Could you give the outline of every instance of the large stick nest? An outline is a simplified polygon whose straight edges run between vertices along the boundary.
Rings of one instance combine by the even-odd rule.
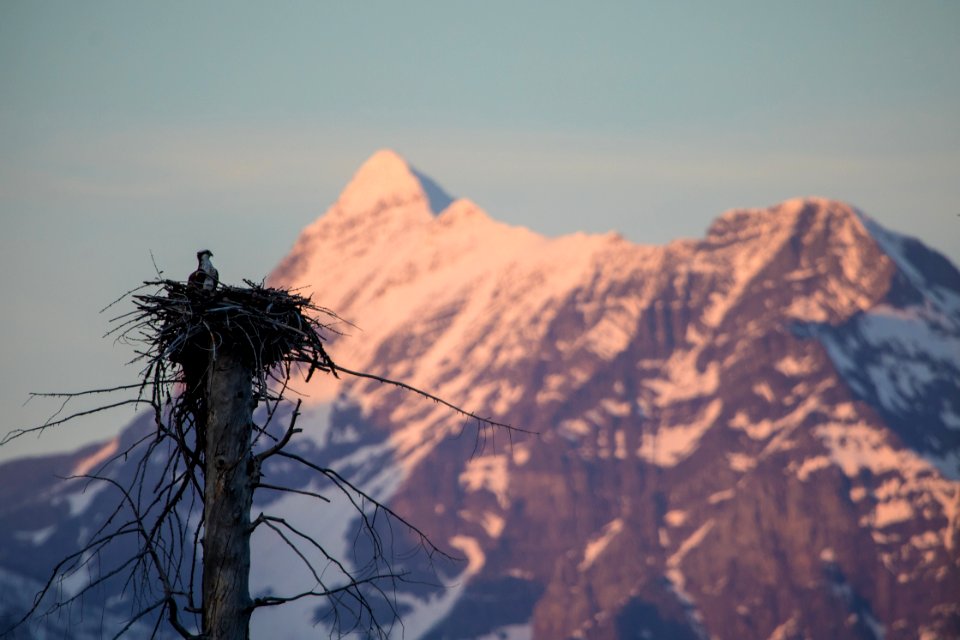
[[[222,285],[211,291],[187,283],[170,280],[155,280],[144,284],[159,287],[154,293],[132,295],[135,307],[118,329],[124,339],[147,347],[138,356],[148,362],[143,374],[143,383],[154,383],[154,393],[171,381],[186,382],[188,396],[197,380],[190,380],[191,372],[203,373],[222,349],[228,348],[235,357],[239,356],[253,372],[256,396],[270,397],[270,381],[286,382],[292,366],[303,365],[307,381],[316,370],[337,376],[337,369],[324,348],[324,331],[338,333],[332,324],[342,321],[331,311],[313,304],[310,298],[288,290],[270,288],[247,280],[245,287]]]
[[[163,357],[180,364],[210,357],[223,344],[230,344],[254,370],[268,370],[283,362],[301,362],[310,366],[310,373],[316,369],[335,374],[334,364],[324,350],[320,330],[331,328],[317,319],[321,314],[336,319],[332,311],[313,305],[310,299],[290,291],[266,287],[247,281],[248,287],[221,286],[212,291],[176,281],[162,281],[165,295],[135,295],[134,299],[139,309],[161,324],[157,337],[157,345]]]

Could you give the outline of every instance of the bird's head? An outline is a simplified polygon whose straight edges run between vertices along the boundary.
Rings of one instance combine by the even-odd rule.
[[[213,256],[212,252],[209,250],[205,249],[197,252],[197,256],[198,260],[202,260],[205,258],[203,257],[209,258]]]

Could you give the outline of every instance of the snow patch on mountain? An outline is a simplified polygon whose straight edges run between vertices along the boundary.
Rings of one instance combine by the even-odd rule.
[[[723,403],[718,397],[708,403],[699,413],[695,419],[676,424],[664,424],[652,433],[644,432],[642,435],[641,446],[637,452],[638,456],[647,461],[662,467],[672,467],[692,454],[698,446],[704,433],[715,424],[722,411]]]
[[[490,511],[484,511],[481,515],[478,522],[491,539],[498,539],[502,534],[506,524],[506,520],[501,516]],[[464,511],[460,514],[468,521],[474,520],[472,513]]]
[[[585,348],[605,361],[611,360],[617,355],[626,349],[633,337],[633,329],[634,319],[626,314],[607,314],[599,322],[588,329],[583,338]]]
[[[39,546],[46,542],[57,529],[57,525],[53,524],[36,530],[20,530],[13,532],[16,539],[25,541],[34,546]]]
[[[879,503],[873,513],[871,525],[878,529],[882,529],[897,523],[910,520],[916,516],[911,502],[904,498],[899,499],[894,499]]]
[[[732,488],[712,493],[707,499],[708,504],[714,505],[723,502],[730,500],[736,495],[736,490],[733,488]]]
[[[449,541],[450,545],[463,553],[467,561],[467,565],[459,579],[466,580],[475,575],[482,569],[485,563],[486,557],[478,541],[474,538],[462,535],[458,535],[452,537]]]
[[[816,427],[814,432],[826,445],[830,458],[847,476],[856,481],[862,469],[868,469],[874,476],[883,477],[895,473],[871,494],[875,502],[875,508],[868,513],[863,523],[878,530],[909,518],[916,522],[924,521],[931,530],[936,530],[945,547],[951,548],[957,514],[957,504],[960,485],[943,477],[927,459],[910,450],[893,446],[888,440],[888,436],[873,426],[858,422],[853,424],[829,423]]]
[[[465,469],[459,476],[460,485],[468,492],[487,491],[493,494],[501,508],[507,508],[510,504],[509,493],[509,481],[508,462],[505,454],[477,456],[468,461]]]
[[[802,481],[807,481],[811,475],[820,470],[828,468],[834,464],[829,456],[819,455],[805,459],[795,471],[798,478]],[[792,470],[792,466],[787,468]]]
[[[84,478],[74,478],[67,482],[53,500],[53,504],[61,504],[65,501],[68,505],[70,517],[75,517],[85,512],[96,497],[107,489],[110,485],[106,482]]]
[[[667,575],[676,586],[682,590],[685,585],[685,580],[680,570],[681,565],[684,559],[689,552],[701,544],[714,526],[714,519],[708,519],[680,544],[676,551],[668,557],[666,564],[668,569]]]
[[[79,476],[87,474],[106,461],[117,452],[119,444],[119,436],[107,442],[103,447],[102,447],[89,456],[85,457],[76,463],[71,471],[71,475]]]
[[[856,385],[868,384],[883,407],[894,413],[908,411],[927,394],[930,386],[950,378],[960,391],[960,322],[960,318],[955,319],[952,333],[939,325],[944,316],[930,317],[930,312],[921,308],[900,309],[887,305],[881,305],[858,317],[852,330],[844,334],[832,333],[823,335],[823,343],[842,373]],[[879,353],[878,357],[870,361],[864,371],[865,359],[859,356],[866,352]]]
[[[613,520],[603,527],[601,533],[588,541],[583,552],[583,558],[578,566],[579,571],[583,571],[589,568],[600,554],[602,554],[609,544],[623,529],[624,524],[622,519],[618,518]]]
[[[733,470],[742,473],[747,472],[756,467],[757,463],[756,457],[742,453],[732,452],[727,454],[727,458],[729,462],[729,467]]]
[[[674,509],[675,510],[668,511],[664,516],[664,520],[670,527],[679,527],[684,525],[688,519],[689,515],[686,511]]]
[[[661,378],[649,381],[646,385],[656,393],[657,406],[664,407],[680,401],[712,395],[718,390],[720,363],[711,362],[703,369],[698,363],[702,350],[702,345],[687,351],[681,350],[675,351],[671,357],[661,368]]]
[[[749,437],[755,440],[767,440],[778,428],[772,420],[766,418],[757,420],[751,419],[746,411],[741,410],[736,413],[732,419],[728,421],[727,425],[732,428],[741,430],[747,433]]]
[[[667,558],[665,576],[669,582],[672,589],[678,598],[685,606],[686,614],[694,629],[702,632],[702,616],[696,607],[695,600],[691,594],[686,590],[686,578],[682,570],[682,564],[686,556],[703,542],[713,528],[716,522],[712,519],[708,519],[679,545],[675,552]],[[701,636],[706,635],[701,632]]]

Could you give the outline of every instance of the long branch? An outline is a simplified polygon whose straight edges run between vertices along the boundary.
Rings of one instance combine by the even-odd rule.
[[[491,418],[481,416],[462,408],[428,392],[403,382],[372,374],[352,370],[344,367],[338,363],[337,369],[352,376],[371,380],[405,389],[449,408],[459,414],[488,425],[508,429],[506,430],[532,434],[538,434],[536,432],[496,421]]]

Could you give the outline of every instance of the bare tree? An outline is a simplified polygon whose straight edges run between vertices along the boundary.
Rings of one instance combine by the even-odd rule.
[[[292,291],[265,287],[245,280],[246,287],[221,286],[213,291],[172,280],[154,280],[123,296],[132,298],[135,309],[119,317],[111,335],[137,348],[137,360],[144,363],[139,384],[72,394],[37,394],[63,398],[64,405],[78,395],[135,391],[134,396],[54,419],[38,427],[11,432],[0,444],[22,435],[62,424],[79,416],[129,404],[150,406],[155,428],[85,477],[108,484],[120,496],[117,508],[78,551],[60,561],[19,624],[72,604],[93,588],[118,581],[134,596],[135,610],[118,632],[118,637],[140,622],[152,621],[155,636],[164,621],[183,638],[233,639],[249,637],[250,616],[258,609],[305,598],[326,598],[330,603],[333,634],[357,632],[385,638],[400,614],[390,594],[407,575],[396,568],[376,523],[385,517],[411,534],[427,558],[447,557],[422,531],[338,473],[287,448],[299,431],[300,401],[296,401],[285,427],[273,427],[293,377],[302,375],[308,382],[315,373],[363,377],[402,387],[476,421],[478,442],[488,429],[522,430],[472,413],[404,383],[344,368],[332,362],[323,344],[342,321],[333,312]],[[261,469],[272,458],[284,458],[317,474],[354,506],[370,558],[358,569],[327,551],[315,536],[274,515],[263,513],[250,520],[255,491],[294,492],[324,502],[330,499],[317,492],[263,482]],[[315,580],[315,587],[302,592],[250,598],[250,536],[259,526],[268,529],[296,553]],[[61,598],[58,587],[65,577],[102,563],[109,547],[122,548],[121,560],[96,571],[80,591]],[[120,460],[135,460],[126,482],[106,472]],[[337,568],[331,581],[310,554]],[[265,417],[260,425],[254,421],[254,411],[259,405]]]

